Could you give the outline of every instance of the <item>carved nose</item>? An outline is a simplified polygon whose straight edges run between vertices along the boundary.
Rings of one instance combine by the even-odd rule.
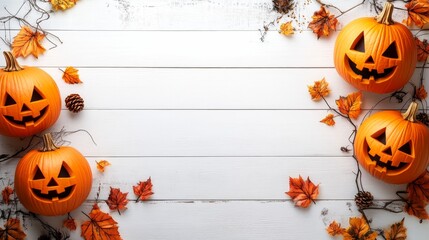
[[[58,184],[52,177],[47,185],[49,187],[58,186]]]
[[[25,104],[24,103],[21,109],[21,112],[28,111],[30,111],[29,107]]]
[[[364,62],[367,63],[374,63],[374,61],[372,57],[373,56],[369,56],[369,58]]]

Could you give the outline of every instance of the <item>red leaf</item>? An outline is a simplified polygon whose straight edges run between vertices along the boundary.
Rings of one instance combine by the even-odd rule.
[[[21,227],[19,219],[11,218],[7,220],[7,221],[4,225],[5,229],[4,229],[0,227],[0,239],[3,240],[24,240],[26,236]]]
[[[4,203],[8,205],[10,202],[10,197],[13,193],[13,189],[11,187],[7,186],[2,190],[2,198]]]
[[[308,27],[313,30],[313,31],[317,36],[318,39],[322,36],[329,36],[330,32],[336,30],[336,25],[337,27],[338,22],[337,18],[333,15],[330,15],[329,11],[327,11],[325,7],[321,6],[320,10],[315,12],[313,16],[312,15],[312,20],[309,24]]]
[[[422,220],[427,219],[429,219],[429,216],[426,210],[425,209],[425,204],[422,202],[410,202],[405,205],[405,211],[410,215],[415,216],[420,219]]]
[[[133,190],[135,194],[136,195],[138,196],[137,201],[139,200],[139,199],[143,201],[148,199],[152,194],[153,196],[152,188],[153,186],[151,182],[151,178],[148,178],[148,180],[143,182],[141,181],[135,186],[133,186]]]
[[[76,224],[75,219],[74,219],[70,217],[68,218],[63,222],[63,226],[71,231],[73,231],[77,229],[77,228]]]
[[[117,210],[120,215],[121,213],[120,211],[126,210],[128,208],[126,206],[128,202],[127,198],[128,192],[126,193],[122,193],[119,188],[112,188],[111,186],[110,191],[110,193],[108,199],[106,202],[110,209],[111,210]]]
[[[95,203],[92,209],[88,216],[89,220],[81,224],[81,236],[86,240],[103,240],[107,239],[112,240],[121,240],[121,238],[118,229],[117,222],[107,213],[102,212],[99,208]]]
[[[289,185],[290,191],[285,193],[290,196],[294,202],[296,207],[297,206],[304,208],[307,208],[317,197],[319,193],[318,190],[318,184],[317,186],[313,184],[309,177],[305,181],[300,175],[299,178],[289,178]]]
[[[429,202],[429,173],[427,170],[426,173],[407,185],[407,189],[409,199],[413,202]]]

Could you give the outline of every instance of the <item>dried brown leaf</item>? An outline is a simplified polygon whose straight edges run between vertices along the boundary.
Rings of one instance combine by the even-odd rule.
[[[408,12],[408,18],[403,22],[407,25],[410,26],[414,23],[417,27],[423,28],[425,24],[429,23],[429,2],[426,0],[412,0],[404,6],[406,7],[406,8]]]
[[[6,186],[2,191],[2,198],[4,203],[8,205],[9,204],[11,199],[10,198],[10,197],[13,193],[14,192],[12,188],[8,186]]]
[[[78,73],[78,69],[77,69],[73,67],[69,66],[63,71],[63,75],[62,78],[66,83],[71,84],[78,84],[83,82],[81,81]]]
[[[342,235],[345,231],[345,229],[343,228],[341,228],[341,224],[340,224],[335,221],[334,221],[332,222],[331,222],[329,226],[326,229],[329,235],[334,236],[338,235]]]
[[[122,239],[119,233],[117,223],[108,213],[105,213],[100,210],[97,204],[94,205],[91,211],[87,217],[91,219],[81,224],[81,236],[86,240],[103,240],[107,239],[112,240],[120,240]]]
[[[350,218],[349,219],[349,226],[343,234],[343,239],[346,240],[376,240],[377,234],[377,232],[373,232],[370,228],[368,224],[365,220],[364,218],[354,217]]]
[[[298,178],[294,178],[290,177],[289,180],[289,191],[285,193],[290,196],[295,204],[295,206],[301,207],[303,208],[307,208],[312,202],[315,203],[315,199],[317,199],[319,192],[319,185],[314,185],[308,176],[306,181],[300,175]]]
[[[123,211],[127,209],[126,204],[127,206],[128,202],[127,198],[128,192],[126,193],[122,193],[119,188],[114,188],[110,187],[110,193],[108,198],[106,201],[107,205],[108,205],[110,210],[117,210],[120,215],[121,212],[119,211]]]
[[[133,186],[133,188],[134,194],[138,196],[137,200],[142,200],[142,201],[146,200],[152,195],[153,195],[152,189],[153,185],[152,186],[151,178],[149,178],[145,181],[141,181],[135,186]]]
[[[392,224],[390,228],[384,230],[385,238],[387,240],[406,240],[407,238],[407,229],[404,225],[404,219],[401,220],[403,221]]]
[[[340,112],[345,115],[351,118],[356,119],[357,119],[361,112],[362,97],[362,93],[360,92],[355,92],[350,94],[346,97],[340,96],[340,98],[336,101],[336,105],[337,105]]]
[[[4,229],[0,227],[0,239],[3,240],[24,240],[26,236],[26,235],[22,229],[19,219],[11,218],[9,218],[4,225],[5,229]]]
[[[309,85],[308,88],[308,90],[310,94],[312,100],[317,101],[321,100],[324,97],[328,96],[330,92],[329,85],[329,84],[324,78],[318,81],[315,81],[313,85]]]
[[[315,11],[313,17],[312,15],[312,20],[309,24],[308,27],[314,31],[312,32],[316,34],[318,39],[322,36],[329,36],[330,32],[336,30],[336,25],[337,27],[338,22],[337,18],[329,13],[324,6],[321,6],[320,10],[319,11]]]

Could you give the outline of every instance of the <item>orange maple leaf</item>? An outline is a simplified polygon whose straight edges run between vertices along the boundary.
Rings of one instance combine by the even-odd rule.
[[[407,237],[407,229],[404,225],[404,217],[401,222],[399,222],[392,224],[390,228],[384,230],[385,239],[388,240],[405,240]]]
[[[41,41],[44,39],[45,35],[39,31],[33,32],[31,28],[27,26],[23,26],[19,32],[14,38],[12,45],[12,52],[15,57],[23,56],[24,58],[31,54],[38,59],[38,56],[46,51],[44,47],[41,45]]]
[[[421,201],[421,202],[425,203],[429,202],[429,173],[427,170],[426,173],[407,185],[408,198],[413,202],[417,202]]]
[[[356,119],[357,119],[359,115],[361,112],[362,97],[362,93],[360,92],[355,92],[350,94],[346,97],[340,96],[340,98],[336,101],[336,105],[337,105],[340,112],[345,115],[351,118]]]
[[[102,160],[98,162],[96,160],[97,168],[100,172],[104,172],[105,171],[105,167],[112,165],[109,163],[111,162],[109,162],[106,160]]]
[[[2,198],[4,203],[8,205],[10,202],[10,197],[13,193],[14,192],[12,188],[8,186],[6,186],[2,191]]]
[[[299,178],[294,178],[290,177],[289,180],[289,191],[285,193],[290,196],[295,204],[295,206],[306,208],[313,202],[314,203],[319,193],[318,189],[320,185],[314,185],[308,176],[306,181],[300,175]]]
[[[329,226],[326,229],[329,235],[334,236],[338,235],[342,235],[345,231],[345,229],[343,228],[341,228],[341,224],[340,224],[335,221],[334,221],[332,222],[331,222]]]
[[[318,39],[322,36],[329,36],[330,32],[336,30],[336,25],[337,27],[338,22],[337,18],[333,15],[328,15],[330,14],[323,5],[320,9],[319,11],[315,11],[313,16],[312,17],[312,21],[309,23],[308,28],[312,29],[314,34],[316,34]]]
[[[335,124],[334,116],[333,114],[329,114],[324,118],[320,121],[320,122],[324,123],[329,126],[334,126]]]
[[[19,219],[11,218],[9,218],[4,225],[5,229],[4,229],[0,227],[0,239],[5,240],[21,240],[25,239],[26,235],[23,231],[21,227]]]
[[[126,193],[122,193],[119,188],[114,188],[110,187],[110,193],[108,199],[106,202],[110,209],[111,210],[117,210],[119,214],[121,214],[121,210],[123,211],[127,209],[126,204],[127,206],[128,201],[127,198],[128,192]]]
[[[428,94],[424,87],[424,85],[421,85],[420,87],[416,89],[415,94],[415,96],[414,97],[420,100],[422,100],[426,99]]]
[[[134,194],[138,196],[137,201],[140,200],[145,201],[143,200],[147,200],[151,195],[153,195],[152,189],[153,185],[152,184],[150,176],[146,181],[141,181],[135,186],[133,186],[133,188]]]
[[[410,27],[413,23],[421,28],[423,28],[424,25],[429,22],[429,2],[426,0],[412,0],[404,6],[406,7],[406,8],[408,12],[408,18],[403,22]]]
[[[420,219],[422,220],[429,219],[429,216],[426,210],[425,211],[426,204],[422,201],[420,200],[416,202],[411,201],[413,200],[408,200],[410,201],[405,205],[405,211],[410,215],[415,216]]]
[[[77,229],[76,223],[74,218],[69,217],[63,222],[63,226],[71,231],[73,231]]]
[[[105,213],[100,210],[97,204],[94,205],[88,216],[84,213],[89,219],[91,219],[81,224],[81,235],[84,239],[89,240],[103,240],[107,239],[112,240],[120,240],[122,239],[119,233],[117,223],[108,213]]]
[[[63,75],[62,78],[66,83],[71,84],[77,84],[82,83],[82,82],[79,77],[78,71],[79,70],[73,67],[69,66],[63,71]],[[62,71],[61,68],[60,70]]]
[[[422,41],[416,37],[415,40],[417,47],[417,60],[420,62],[425,62],[427,59],[429,55],[429,45],[426,39],[425,39]]]
[[[317,101],[321,100],[324,97],[328,96],[330,92],[329,85],[329,84],[324,78],[318,81],[315,81],[313,85],[308,85],[308,90],[310,94],[312,100]]]
[[[280,31],[279,31],[282,35],[289,36],[294,34],[294,29],[292,25],[292,21],[290,21],[288,22],[282,23],[280,27]]]
[[[368,224],[365,220],[365,219],[357,217],[353,217],[349,218],[349,226],[343,234],[343,239],[346,240],[355,240],[359,239],[370,240],[376,240],[377,234],[377,232],[373,232],[370,228]]]
[[[55,11],[62,10],[64,10],[63,11],[73,7],[76,4],[77,0],[50,0],[50,2],[52,5],[52,6]]]

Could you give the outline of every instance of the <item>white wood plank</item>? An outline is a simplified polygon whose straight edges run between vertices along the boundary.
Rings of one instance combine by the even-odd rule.
[[[89,199],[95,199],[100,183],[101,187],[100,199],[107,199],[111,187],[119,188],[124,192],[129,192],[129,198],[134,199],[132,186],[151,177],[154,187],[155,194],[150,198],[154,200],[167,200],[171,199],[190,200],[284,200],[289,199],[284,193],[289,190],[289,177],[310,177],[315,184],[320,184],[320,194],[318,199],[325,200],[347,199],[352,200],[357,192],[355,185],[355,173],[357,169],[355,160],[350,157],[263,157],[259,158],[251,157],[243,157],[235,158],[229,157],[197,158],[181,157],[162,157],[158,158],[148,157],[133,157],[129,158],[121,157],[103,157],[97,158],[91,157],[87,158],[93,170],[93,187]],[[405,185],[397,185],[387,184],[370,176],[363,170],[362,182],[366,190],[372,192],[376,199],[396,199],[395,191],[406,189]],[[18,159],[14,159],[5,164],[1,164],[0,173],[3,177],[2,181],[5,185],[9,182],[13,182],[15,169]],[[109,161],[112,165],[107,168],[103,174],[96,169],[96,162],[103,159]]]
[[[326,228],[332,220],[342,223],[342,226],[347,227],[349,218],[360,216],[359,212],[347,201],[319,201],[308,209],[294,208],[291,202],[272,202],[268,201],[200,202],[162,202],[128,203],[128,210],[120,215],[113,211],[111,214],[118,223],[120,233],[123,239],[183,240],[194,239],[219,239],[232,240],[247,239],[251,240],[268,239],[276,240],[293,239],[333,239],[326,232]],[[403,214],[395,214],[377,211],[368,214],[374,221],[372,226],[376,228],[386,228],[405,217],[405,224],[408,229],[407,234],[409,239],[423,240],[429,233],[429,229],[426,222],[419,224],[417,219]],[[89,212],[92,204],[88,203],[72,214],[77,220],[79,224],[87,220],[80,211]],[[65,218],[65,217],[44,218],[59,228]],[[33,232],[31,236],[38,236],[40,229],[38,224],[33,223],[30,227]],[[72,239],[79,239],[80,229],[70,235]],[[108,208],[103,204],[102,210],[108,212]]]
[[[64,110],[61,114],[59,119],[51,131],[59,131],[63,127],[69,131],[84,129],[91,133],[98,145],[94,145],[88,135],[84,133],[73,134],[65,138],[71,142],[87,156],[344,156],[338,148],[351,144],[347,141],[353,129],[347,122],[339,120],[334,127],[329,127],[319,122],[328,112],[324,110],[308,111],[304,110],[244,110],[240,111],[228,110],[213,111],[209,110],[162,111],[154,110],[104,110],[84,111],[77,115]],[[1,136],[2,151],[10,152],[17,148],[17,140]]]

